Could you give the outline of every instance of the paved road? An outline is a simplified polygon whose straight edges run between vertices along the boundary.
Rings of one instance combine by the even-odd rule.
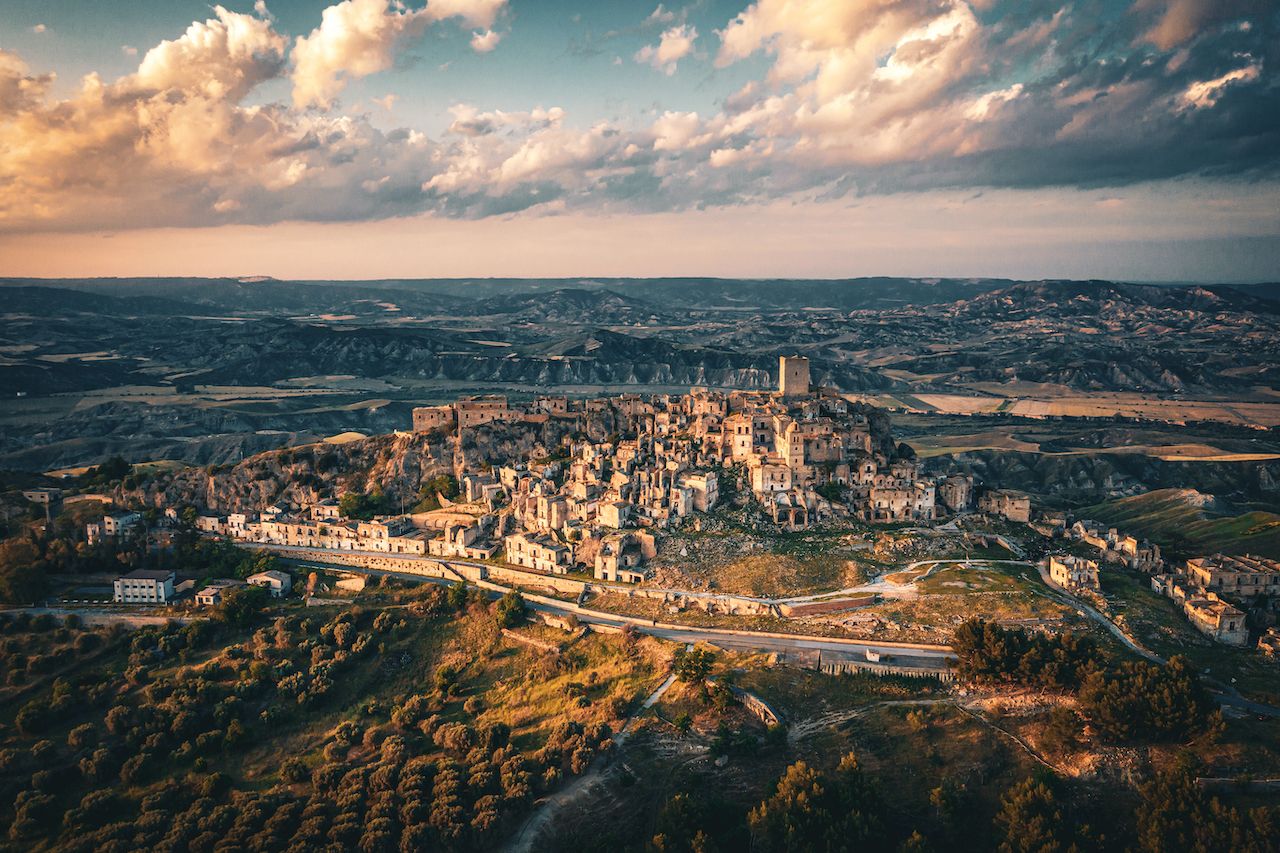
[[[74,614],[80,617],[85,624],[91,626],[121,623],[135,627],[151,625],[163,625],[170,622],[185,623],[191,620],[187,617],[179,616],[151,615],[126,611],[116,611],[108,609],[96,609],[92,607],[16,607],[8,609],[0,609],[0,616],[28,613],[33,616],[44,614],[50,614],[59,619],[67,615]]]
[[[914,598],[920,595],[915,585],[929,577],[943,565],[977,566],[1001,564],[1029,566],[1034,564],[1019,560],[999,560],[952,558],[950,559],[932,559],[913,562],[904,567],[882,575],[875,581],[845,588],[837,591],[768,600],[775,604],[801,604],[827,600],[841,596],[873,593],[885,598]],[[913,571],[924,566],[930,566],[928,570],[919,576],[901,584],[895,584],[887,579],[888,574],[902,574]]]
[[[1048,596],[1068,606],[1075,608],[1100,625],[1118,639],[1124,645],[1137,654],[1154,663],[1165,664],[1166,660],[1141,645],[1133,638],[1110,619],[1088,603],[1064,591],[1053,581],[1044,565],[1037,563],[1035,566],[1049,591]]]
[[[707,642],[724,648],[758,652],[822,651],[824,657],[831,656],[865,660],[867,650],[881,652],[891,665],[931,671],[945,669],[948,660],[954,657],[950,650],[942,648],[915,648],[893,643],[845,640],[808,635],[785,635],[726,629],[674,625],[591,610],[569,602],[526,593],[524,597],[529,608],[535,611],[576,617],[579,622],[621,628],[629,623],[640,633],[679,642]],[[372,576],[386,576],[413,582],[451,585],[454,581],[409,573],[331,565],[299,560],[296,565],[302,569],[337,570]],[[505,593],[508,588],[489,582],[473,584],[495,598]]]

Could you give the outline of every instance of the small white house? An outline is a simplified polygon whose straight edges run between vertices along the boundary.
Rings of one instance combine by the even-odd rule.
[[[247,582],[252,585],[261,586],[268,589],[273,597],[278,598],[288,595],[291,591],[292,579],[288,573],[276,570],[267,570],[247,577]]]
[[[197,593],[195,599],[197,604],[208,607],[215,606],[221,603],[225,592],[233,588],[245,586],[245,582],[237,579],[215,579]]]

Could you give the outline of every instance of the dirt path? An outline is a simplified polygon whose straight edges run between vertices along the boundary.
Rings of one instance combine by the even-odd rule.
[[[513,839],[504,849],[510,853],[527,853],[542,832],[561,809],[591,792],[597,785],[602,784],[613,764],[598,758],[585,773],[567,785],[535,803],[533,811]],[[622,729],[613,739],[615,744],[615,754],[622,748],[642,713],[655,705],[677,679],[673,672],[645,700],[635,714],[629,717]]]
[[[886,700],[854,708],[832,711],[816,717],[800,721],[791,726],[787,733],[788,742],[794,744],[821,731],[832,728],[862,716],[878,708],[897,706],[930,706],[950,703],[954,700],[948,698]]]
[[[1038,753],[1021,737],[1003,728],[954,698],[945,698],[881,701],[857,708],[831,712],[796,724],[788,733],[788,741],[793,745],[800,740],[865,715],[876,709],[886,707],[950,705],[971,718],[992,729],[1014,742],[1033,760],[1057,773],[1066,773]]]
[[[872,582],[830,592],[771,600],[776,604],[801,604],[849,595],[878,594],[884,598],[903,599],[913,599],[920,596],[916,585],[929,577],[941,567],[947,565],[972,566],[986,566],[1003,564],[1025,566],[1032,566],[1028,562],[1017,560],[998,560],[954,558],[950,559],[934,559],[912,562],[903,568],[889,572]],[[924,573],[907,583],[896,584],[887,580],[888,575],[910,572],[925,566],[929,567]]]

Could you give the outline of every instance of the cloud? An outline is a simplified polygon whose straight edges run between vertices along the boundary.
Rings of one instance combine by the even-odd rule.
[[[299,107],[315,105],[328,109],[349,79],[364,77],[391,68],[398,53],[405,45],[419,38],[431,23],[456,17],[466,25],[485,30],[486,35],[472,40],[473,47],[481,51],[493,49],[497,42],[490,29],[507,0],[433,0],[419,10],[408,9],[395,0],[343,0],[323,11],[321,25],[306,36],[297,37],[293,51],[293,103]]]
[[[42,34],[48,31],[47,25],[43,23],[38,23],[31,28],[32,32],[38,34]]]
[[[1134,11],[1141,15],[1155,15],[1155,23],[1141,35],[1141,40],[1150,43],[1165,51],[1181,45],[1211,26],[1252,14],[1266,14],[1268,6],[1266,0],[1138,0],[1134,6]]]
[[[657,45],[647,45],[639,50],[633,58],[639,63],[650,65],[670,76],[675,73],[679,61],[692,53],[697,35],[697,29],[690,25],[679,25],[663,32]]]
[[[214,19],[193,23],[182,37],[161,43],[147,52],[131,82],[139,88],[161,91],[175,89],[216,99],[238,101],[259,84],[278,75],[283,66],[288,41],[272,29],[270,22],[254,16],[232,12],[221,6],[214,6]]]
[[[482,53],[492,52],[491,51],[496,48],[502,37],[501,33],[491,30],[486,30],[482,32],[475,32],[470,41],[470,45],[475,52]]]
[[[121,51],[125,56],[132,57],[136,57],[138,54],[138,48],[127,45],[121,45]]]
[[[383,0],[345,0],[326,9],[316,30],[289,45],[262,8],[249,15],[214,7],[208,19],[145,52],[136,71],[109,82],[91,73],[72,94],[54,96],[54,74],[33,72],[15,53],[0,52],[0,231],[368,220],[424,213],[460,219],[526,213],[665,211],[951,189],[1120,186],[1165,178],[1204,175],[1275,179],[1280,166],[1280,94],[1270,77],[1280,58],[1275,16],[1232,17],[1167,50],[1144,38],[1164,11],[1133,8],[1100,30],[1094,16],[1057,3],[998,0],[982,15],[962,0],[757,0],[718,31],[715,62],[737,81],[714,108],[690,111],[658,109],[602,120],[551,106],[496,111],[487,104],[456,104],[445,132],[429,135],[411,127],[384,130],[360,110],[344,113],[333,104],[346,81],[385,67],[434,20],[457,19],[461,37],[491,32],[505,3],[432,2],[415,10]],[[678,55],[658,55],[667,34],[687,27],[669,27],[644,60],[667,72],[693,50],[693,27]],[[294,87],[292,103],[272,101],[272,81]],[[371,101],[389,112],[396,102],[389,96]]]
[[[508,128],[520,128],[524,129],[553,127],[562,124],[566,112],[557,106],[549,109],[537,108],[528,112],[481,111],[469,104],[456,104],[449,109],[454,118],[448,129],[448,133],[457,135],[473,137],[486,135]]]
[[[44,95],[55,79],[54,74],[32,75],[26,63],[17,55],[0,48],[0,115],[19,115],[25,111],[38,107],[42,102]]]
[[[1257,64],[1251,64],[1228,72],[1214,79],[1192,83],[1183,93],[1182,97],[1187,106],[1194,108],[1209,108],[1214,106],[1225,89],[1233,83],[1240,82],[1249,82],[1257,80],[1261,74],[1261,67]]]
[[[660,3],[648,17],[645,21],[646,24],[655,25],[669,24],[676,20],[675,12],[665,9],[664,5]]]

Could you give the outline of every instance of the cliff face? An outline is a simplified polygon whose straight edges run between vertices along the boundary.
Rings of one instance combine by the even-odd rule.
[[[424,433],[379,436],[339,445],[320,444],[262,453],[227,467],[189,468],[155,478],[132,490],[120,489],[116,496],[122,504],[161,508],[189,504],[223,513],[238,510],[259,510],[277,502],[303,506],[348,490],[367,491],[377,487],[397,498],[407,499],[416,494],[421,480],[453,471],[453,439]]]
[[[376,488],[407,505],[417,494],[422,481],[444,473],[460,476],[463,472],[519,463],[556,453],[578,436],[600,443],[613,434],[634,432],[638,423],[614,410],[608,409],[576,418],[550,419],[542,423],[511,423],[493,422],[455,432],[406,433],[383,435],[336,445],[316,444],[259,453],[233,465],[188,468],[162,474],[131,489],[119,488],[115,496],[120,504],[160,508],[192,505],[220,513],[260,510],[278,502],[301,507],[350,491],[369,492]],[[867,417],[873,448],[891,457],[896,449],[886,412],[864,404],[854,404],[850,409]]]

